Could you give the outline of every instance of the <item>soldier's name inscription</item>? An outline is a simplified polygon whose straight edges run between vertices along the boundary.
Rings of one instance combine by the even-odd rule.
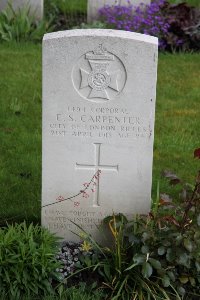
[[[152,131],[150,124],[151,120],[134,115],[126,110],[126,108],[98,108],[81,106],[77,107],[73,107],[68,106],[65,113],[58,113],[53,116],[52,123],[49,124],[49,134],[53,136],[64,136],[85,137],[116,138],[134,139],[143,138],[147,138],[151,137]]]

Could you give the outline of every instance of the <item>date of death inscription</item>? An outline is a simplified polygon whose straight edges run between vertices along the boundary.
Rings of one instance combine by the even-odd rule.
[[[125,139],[129,140],[141,138],[150,139],[152,135],[152,120],[134,115],[125,108],[84,107],[75,107],[71,106],[66,108],[66,111],[53,114],[52,121],[48,126],[49,135],[56,137],[68,137],[70,136],[78,138],[83,138],[121,139]]]

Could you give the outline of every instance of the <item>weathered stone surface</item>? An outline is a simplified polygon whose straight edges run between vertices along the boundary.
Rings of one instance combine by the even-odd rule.
[[[99,225],[104,216],[114,213],[123,213],[128,216],[135,213],[146,213],[150,210],[153,147],[154,127],[154,116],[156,93],[157,61],[157,38],[135,33],[112,30],[95,30],[75,30],[46,34],[43,43],[43,141],[42,224],[67,240],[79,240],[70,230],[78,232],[73,222],[78,224],[96,237],[99,235],[95,224]]]
[[[16,0],[12,1],[13,8],[16,10],[23,7],[23,6],[28,5],[30,6],[30,10],[31,14],[35,16],[37,20],[38,19],[42,19],[43,17],[43,0]],[[8,4],[11,1],[5,0],[1,0],[0,3],[0,11],[6,8]]]
[[[88,4],[87,17],[88,22],[91,22],[98,19],[98,10],[104,6],[107,5],[128,5],[128,1],[126,0],[88,0]],[[151,3],[151,0],[130,0],[131,5],[136,6],[138,6],[140,3],[149,4]]]

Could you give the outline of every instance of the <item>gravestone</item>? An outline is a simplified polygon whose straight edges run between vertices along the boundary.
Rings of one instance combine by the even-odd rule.
[[[19,9],[23,8],[25,6],[29,6],[30,8],[30,13],[35,16],[36,19],[42,19],[43,17],[43,0],[15,0],[11,1],[7,0],[0,0],[0,11],[6,9],[7,6],[9,2],[12,3],[12,6],[16,12]]]
[[[98,10],[104,6],[107,5],[111,5],[109,6],[116,5],[128,5],[128,1],[126,0],[88,0],[87,16],[87,20],[89,23],[93,21],[98,20]],[[150,4],[151,2],[151,0],[130,0],[130,4],[136,7],[142,3],[145,4]]]
[[[140,213],[148,213],[150,209],[154,126],[154,116],[156,92],[157,62],[157,38],[136,33],[113,30],[90,29],[92,30],[72,30],[46,34],[43,41],[43,158],[42,191],[42,224],[58,235],[68,240],[76,241],[79,239],[71,231],[78,233],[75,223],[97,238],[99,233],[97,227],[105,216],[119,213],[123,213],[128,217]]]

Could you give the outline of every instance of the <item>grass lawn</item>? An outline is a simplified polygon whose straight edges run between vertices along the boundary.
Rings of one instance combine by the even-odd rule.
[[[57,4],[55,5],[60,8],[62,12],[68,13],[79,12],[86,13],[87,11],[87,0],[67,0],[63,1],[57,0],[53,0],[53,3]]]
[[[1,195],[0,208],[0,220],[6,218],[17,216],[31,220],[39,220],[40,216],[41,182],[41,47],[33,45],[19,46],[8,45],[0,45],[0,119],[0,138],[1,142],[0,151],[0,183],[1,187],[0,191]]]
[[[174,4],[178,4],[184,2],[192,6],[200,6],[200,1],[198,0],[184,0],[186,1],[180,0],[167,0],[171,3]]]
[[[0,138],[1,142],[0,151],[0,222],[4,223],[6,219],[12,218],[19,220],[40,221],[41,189],[41,46],[30,44],[17,45],[11,44],[0,44]],[[200,114],[200,90],[199,86],[200,78],[200,63],[199,54],[159,54],[159,61],[156,116],[153,177],[153,185],[152,194],[155,199],[157,183],[160,180],[160,191],[165,192],[172,190],[164,179],[160,179],[160,172],[164,169],[169,169],[175,172],[185,180],[193,184],[196,173],[200,166],[200,162],[193,159],[193,150],[200,146],[199,136]]]

